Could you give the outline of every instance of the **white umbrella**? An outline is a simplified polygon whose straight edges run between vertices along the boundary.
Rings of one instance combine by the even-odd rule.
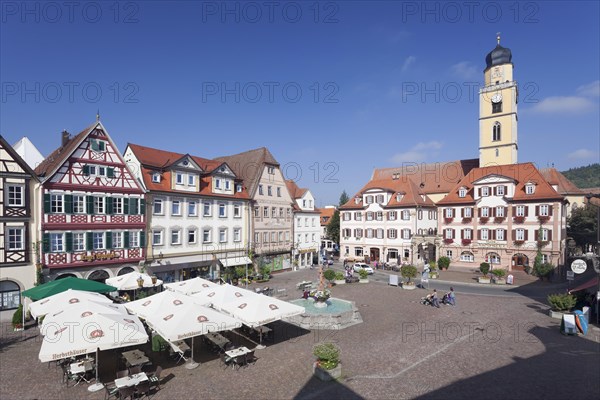
[[[98,381],[98,351],[141,344],[148,341],[148,336],[142,323],[136,316],[125,314],[109,314],[91,310],[80,314],[70,313],[62,313],[52,322],[44,325],[44,337],[39,355],[40,361],[45,362],[96,352],[96,384],[90,386],[89,391],[95,391],[104,387]]]
[[[153,287],[160,286],[164,281],[157,279],[156,283],[152,283],[152,277],[144,273],[135,272],[131,272],[126,274],[106,279],[105,283],[115,287],[119,290],[135,290],[140,288],[138,283],[138,279],[141,278],[143,279],[143,287]]]
[[[172,291],[178,292],[189,295],[200,292],[213,287],[219,286],[219,285],[208,280],[198,277],[180,282],[176,282],[165,284],[164,287]]]
[[[125,303],[124,306],[131,312],[144,319],[149,319],[149,317],[155,314],[165,307],[169,307],[169,303],[173,304],[189,297],[183,294],[171,291],[164,291],[141,299]]]
[[[123,305],[110,303],[103,303],[90,300],[84,300],[77,302],[69,303],[63,306],[62,310],[55,311],[46,315],[40,326],[42,335],[44,335],[46,331],[45,327],[52,324],[56,326],[64,322],[71,322],[79,316],[92,312],[104,314],[113,314],[128,315],[127,311]]]
[[[219,309],[242,321],[246,326],[255,327],[259,326],[288,317],[305,313],[305,308],[300,306],[296,305],[265,295],[258,295],[239,298],[233,301],[223,304]]]
[[[103,295],[98,293],[70,289],[65,291],[37,301],[30,304],[29,309],[33,317],[37,318],[47,314],[62,310],[67,305],[81,302],[87,300],[91,300],[100,303],[112,304],[112,300]]]
[[[192,297],[198,300],[200,304],[209,305],[218,310],[226,303],[237,300],[257,296],[259,295],[251,291],[228,284],[224,284],[222,285],[218,285],[214,287],[192,295]]]

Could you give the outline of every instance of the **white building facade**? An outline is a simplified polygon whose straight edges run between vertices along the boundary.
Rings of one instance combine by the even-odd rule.
[[[310,190],[300,188],[292,181],[286,181],[288,190],[295,203],[293,209],[294,222],[293,233],[294,240],[293,251],[293,264],[295,267],[302,268],[310,267],[313,263],[318,263],[318,253],[321,241],[320,213],[315,207],[315,200]]]

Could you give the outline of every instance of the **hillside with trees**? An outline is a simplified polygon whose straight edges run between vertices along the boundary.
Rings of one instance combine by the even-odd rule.
[[[574,183],[577,187],[582,188],[600,187],[600,163],[591,164],[591,165],[569,169],[561,173]]]

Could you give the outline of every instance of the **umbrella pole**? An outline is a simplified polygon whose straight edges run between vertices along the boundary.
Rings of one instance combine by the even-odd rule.
[[[259,331],[259,344],[257,347],[256,345],[256,349],[263,349],[267,347],[262,344],[262,326],[261,329]]]
[[[96,382],[88,387],[88,391],[93,392],[99,391],[99,390],[103,389],[103,385],[100,381],[99,383],[98,374],[99,354],[99,348],[97,348],[96,351]]]
[[[194,359],[194,337],[192,336],[191,356],[190,360],[185,366],[186,369],[194,369],[198,367],[199,365],[199,363],[195,362]]]

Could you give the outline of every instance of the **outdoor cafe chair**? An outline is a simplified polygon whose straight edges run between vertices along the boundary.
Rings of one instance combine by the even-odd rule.
[[[225,353],[221,353],[220,356],[221,365],[224,369],[228,367],[231,360]]]
[[[139,396],[139,397],[143,396],[149,398],[151,388],[150,386],[150,382],[148,381],[142,381],[135,386],[136,392]]]
[[[138,366],[134,366],[129,368],[129,375],[134,375],[139,373],[142,372],[142,368],[139,364]]]
[[[128,398],[132,399],[136,392],[136,388],[133,386],[128,386],[130,387],[126,387],[120,388],[118,389],[119,397],[120,400],[124,400],[124,399]]]
[[[114,382],[105,382],[107,383],[103,383],[103,384],[105,391],[105,400],[107,400],[111,398],[112,397],[117,398],[118,396],[119,391]]]
[[[246,354],[246,363],[249,364],[255,364],[255,363],[258,359],[255,355],[255,351],[253,350]]]
[[[162,368],[161,366],[157,366],[156,371],[148,376],[148,379],[151,385],[154,386],[158,387],[159,390],[160,388],[160,376],[162,372]]]
[[[233,358],[232,363],[233,361],[234,370],[237,365],[238,369],[239,369],[247,365],[246,361],[246,357],[247,356],[243,355],[241,356],[240,356]]]

